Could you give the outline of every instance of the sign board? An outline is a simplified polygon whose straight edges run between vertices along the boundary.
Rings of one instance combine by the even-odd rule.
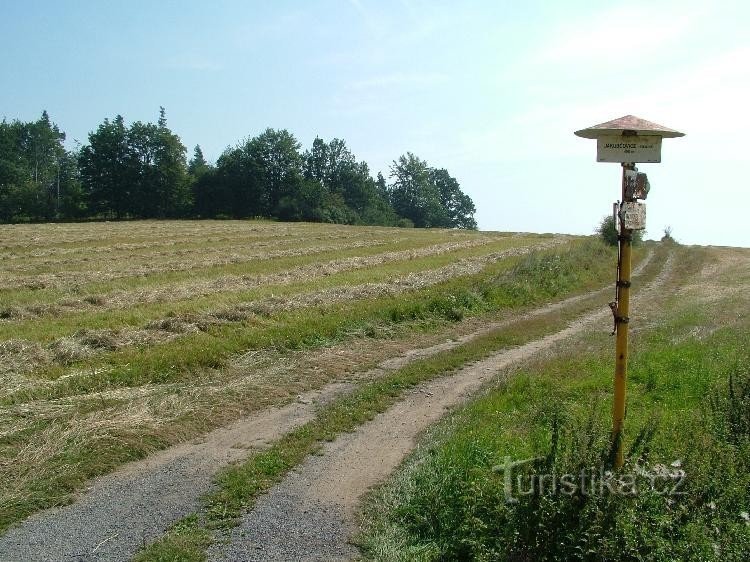
[[[620,214],[620,218],[625,229],[632,230],[644,230],[646,227],[646,205],[639,202],[626,202],[621,205]]]
[[[624,170],[625,182],[625,200],[641,199],[645,200],[650,190],[650,182],[648,181],[647,174],[638,172],[636,167],[635,169],[628,169]]]
[[[649,163],[659,163],[661,159],[661,147],[662,137],[653,135],[624,136],[620,135],[608,135],[597,138],[597,162],[632,163],[642,162]]]

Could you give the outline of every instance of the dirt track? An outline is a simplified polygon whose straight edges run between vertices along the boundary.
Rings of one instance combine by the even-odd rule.
[[[346,542],[352,529],[353,514],[361,494],[395,468],[412,447],[419,432],[441,417],[445,409],[457,404],[508,365],[582,330],[591,321],[611,322],[608,309],[589,314],[562,331],[511,350],[501,352],[454,375],[422,385],[394,407],[354,433],[342,437],[326,447],[324,456],[310,458],[303,466],[258,502],[258,506],[232,535],[228,550],[219,545],[211,554],[214,559],[284,560],[317,558],[328,560],[357,554]],[[317,402],[324,402],[351,388],[345,384],[334,384],[282,408],[268,410],[209,435],[199,443],[186,444],[162,452],[93,482],[74,504],[36,514],[0,538],[0,561],[127,560],[146,544],[159,537],[173,522],[199,508],[199,497],[209,489],[214,472],[229,462],[245,456],[249,447],[261,446],[313,418]],[[373,372],[373,377],[389,372],[412,360],[453,347],[500,325],[511,325],[513,320],[482,329],[457,341],[419,350],[386,362]],[[585,295],[541,308],[525,316],[541,315],[580,301]],[[667,266],[655,283],[666,275]]]
[[[228,543],[216,543],[210,552],[210,560],[235,561],[348,560],[357,557],[358,552],[348,541],[356,531],[356,510],[363,495],[392,472],[415,446],[419,434],[442,417],[446,410],[459,404],[506,368],[579,333],[589,327],[606,330],[611,322],[610,310],[598,310],[578,318],[565,329],[518,347],[495,354],[484,360],[468,366],[451,376],[434,380],[419,386],[406,398],[355,432],[341,437],[326,446],[321,456],[313,456],[261,499],[230,536]],[[635,298],[634,306],[638,306],[654,287],[662,284],[671,270],[671,259],[656,279]]]

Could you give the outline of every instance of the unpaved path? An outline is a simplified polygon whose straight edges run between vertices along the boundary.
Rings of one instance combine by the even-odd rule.
[[[230,462],[245,457],[249,448],[260,447],[314,418],[317,406],[353,388],[350,383],[333,383],[319,390],[305,394],[296,402],[282,407],[269,409],[209,434],[200,441],[177,446],[125,466],[113,474],[94,480],[73,504],[35,514],[0,538],[0,562],[42,561],[128,560],[140,549],[160,536],[177,520],[199,509],[201,496],[209,491],[215,472]],[[345,557],[353,554],[346,540],[350,531],[351,511],[363,491],[389,473],[412,447],[415,435],[441,416],[445,408],[456,404],[504,366],[579,330],[576,324],[559,333],[492,357],[449,377],[425,385],[358,432],[342,437],[327,447],[325,457],[309,459],[300,473],[294,474],[262,500],[233,537],[233,548],[241,549],[225,560],[288,560],[283,551],[274,559],[268,552],[275,552],[274,537],[290,544],[305,545],[305,532],[313,525],[316,533],[323,537],[320,548],[321,559],[335,559],[332,544],[339,544]],[[382,376],[410,362],[457,346],[493,329],[513,325],[517,318],[492,324],[459,339],[412,351],[384,362],[368,374],[372,377]],[[287,510],[267,510],[274,501],[283,502],[284,495],[293,493],[289,486],[297,480],[303,490],[306,482],[317,487],[316,498],[307,502],[310,522],[303,525],[291,512],[301,517],[309,517],[291,504]],[[254,532],[259,536],[265,533],[266,550],[252,555],[241,554],[245,541],[237,539],[256,514],[267,516],[266,524],[258,526]],[[596,291],[538,308],[520,317],[527,318],[546,314],[564,308],[601,291]],[[298,532],[274,527],[272,521],[288,516]],[[587,319],[608,316],[607,310],[590,315]],[[311,476],[316,463],[320,463],[320,477]],[[259,540],[253,537],[250,548],[254,553]],[[651,258],[650,253],[639,266],[640,272]],[[291,501],[302,501],[303,496],[291,495]]]
[[[512,349],[500,352],[462,369],[454,375],[427,382],[414,389],[409,396],[351,434],[347,434],[326,445],[321,455],[311,457],[258,501],[254,508],[231,533],[227,541],[214,543],[209,553],[211,561],[240,561],[348,560],[359,557],[357,549],[350,544],[349,539],[356,531],[356,510],[363,495],[372,487],[391,473],[414,447],[419,434],[442,417],[446,410],[456,406],[507,367],[594,326],[607,329],[611,322],[611,312],[605,309],[583,315],[563,330]],[[669,277],[671,258],[655,280],[634,298],[634,309]]]

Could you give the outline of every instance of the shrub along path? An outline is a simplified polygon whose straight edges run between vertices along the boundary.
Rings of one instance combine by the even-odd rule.
[[[313,422],[321,410],[338,399],[349,395],[359,388],[352,383],[335,382],[317,391],[301,395],[297,402],[281,407],[268,409],[208,435],[203,440],[168,449],[93,482],[74,504],[36,514],[0,538],[0,560],[125,560],[166,531],[175,521],[201,508],[201,496],[211,489],[214,476],[222,466],[246,456],[248,448],[262,448],[291,431]],[[474,344],[489,351],[524,343],[522,347],[501,353],[451,376],[418,388],[385,415],[359,432],[334,442],[332,449],[341,452],[309,461],[299,474],[303,475],[317,462],[332,463],[327,469],[338,470],[337,462],[343,462],[342,452],[351,455],[346,471],[353,479],[336,479],[332,486],[321,485],[319,493],[341,489],[350,508],[367,487],[394,467],[409,449],[416,433],[443,414],[443,409],[457,402],[491,376],[503,365],[544,347],[580,328],[578,323],[561,331],[565,322],[596,304],[599,309],[592,316],[603,319],[602,304],[611,289],[607,287],[542,307],[520,316],[492,324],[456,339],[426,348],[415,349],[361,376],[361,381],[381,380],[418,362]],[[357,449],[373,430],[380,437],[371,441],[376,448],[370,451]],[[297,538],[305,541],[305,531],[319,523],[312,520],[301,528]],[[343,524],[336,526],[344,545],[349,527]],[[652,253],[640,263],[639,270],[647,269]],[[294,481],[304,481],[304,475],[286,481],[280,489]],[[408,414],[404,420],[393,416],[398,412]],[[269,498],[279,493],[277,488]]]

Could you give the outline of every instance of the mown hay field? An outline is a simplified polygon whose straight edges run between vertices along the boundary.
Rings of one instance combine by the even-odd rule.
[[[611,263],[568,269],[567,277],[552,269],[577,260],[572,253],[592,254],[591,239],[532,234],[384,228],[257,221],[151,221],[137,222],[0,226],[0,530],[38,509],[66,502],[86,479],[269,405],[282,403],[333,380],[352,379],[385,358],[422,344],[434,342],[470,319],[480,324],[487,315],[516,310],[569,293],[601,286],[611,274]],[[531,284],[524,278],[499,293],[488,290],[523,263],[539,267],[544,284]],[[549,256],[549,261],[523,262],[530,256]],[[603,247],[595,246],[599,256],[611,257]]]

